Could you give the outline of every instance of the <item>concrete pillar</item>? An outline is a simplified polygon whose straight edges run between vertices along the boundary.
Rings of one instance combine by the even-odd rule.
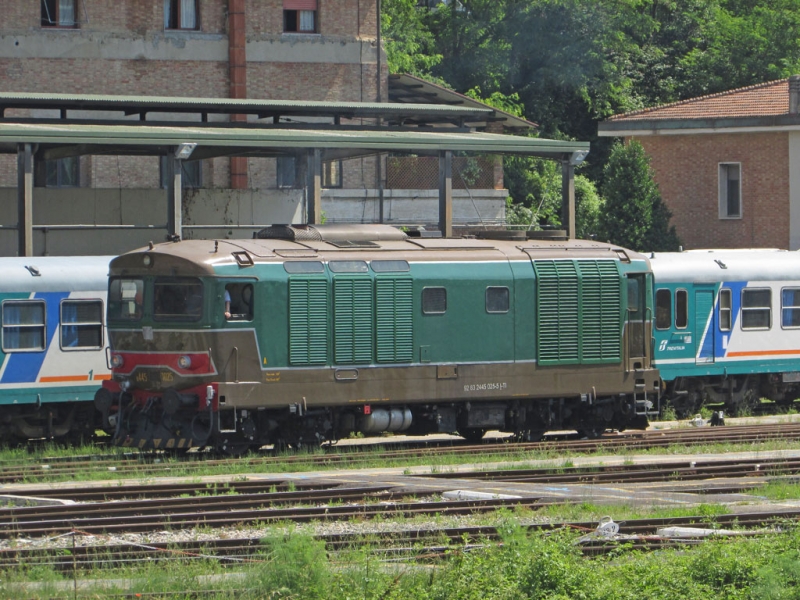
[[[31,144],[19,144],[18,149],[18,185],[17,189],[18,195],[18,256],[33,256],[33,187],[34,183],[33,176],[34,168]]]
[[[308,224],[322,224],[321,198],[322,181],[321,164],[321,151],[318,149],[313,149],[308,152],[306,164],[306,189]]]
[[[562,226],[567,232],[569,239],[574,239],[576,235],[575,222],[575,198],[574,175],[574,167],[568,159],[562,162]]]
[[[168,221],[167,233],[168,237],[175,237],[182,238],[182,160],[176,158],[171,154],[167,156],[168,179],[172,183],[167,186],[168,196]]]
[[[452,151],[448,150],[439,152],[439,229],[443,237],[448,238],[453,237],[453,230],[452,221],[453,211],[452,207],[453,199],[452,174]]]

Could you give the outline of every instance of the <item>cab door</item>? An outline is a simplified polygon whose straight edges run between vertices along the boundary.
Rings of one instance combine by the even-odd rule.
[[[627,313],[626,328],[627,332],[629,369],[633,370],[640,369],[649,363],[648,354],[649,337],[647,324],[650,316],[646,304],[647,283],[645,274],[629,274],[627,281]]]

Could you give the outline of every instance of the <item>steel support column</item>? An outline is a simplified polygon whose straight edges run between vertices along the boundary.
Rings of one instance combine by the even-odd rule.
[[[576,235],[575,220],[575,207],[574,166],[570,160],[563,160],[562,163],[562,226],[567,232],[569,239],[574,239]]]
[[[168,196],[167,200],[168,208],[168,230],[167,234],[169,238],[182,237],[182,160],[175,158],[172,154],[168,154],[166,159],[168,174],[168,180],[171,180],[171,185],[167,185]]]
[[[18,256],[33,256],[33,186],[34,182],[33,173],[33,156],[31,144],[19,144],[18,149],[18,223],[17,227],[18,233]]]
[[[453,189],[452,186],[452,151],[448,150],[439,152],[439,229],[443,237],[448,238],[453,237],[452,212]]]
[[[321,152],[319,148],[308,151],[306,165],[306,178],[307,216],[309,224],[322,224],[321,196],[321,185],[322,181],[321,166]]]

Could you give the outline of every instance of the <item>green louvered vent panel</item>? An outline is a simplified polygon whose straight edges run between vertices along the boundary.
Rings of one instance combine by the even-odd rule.
[[[366,364],[372,362],[373,352],[373,295],[371,278],[336,277],[334,281],[334,356],[336,364]]]
[[[376,331],[377,363],[411,362],[413,356],[412,335],[412,282],[410,278],[376,279]]]
[[[544,365],[606,363],[621,361],[621,297],[620,276],[616,260],[554,260],[550,261],[534,261],[534,267],[537,278],[537,346],[539,363]]]
[[[578,276],[575,262],[570,260],[555,260],[553,261],[534,261],[534,267],[537,279],[537,340],[538,362],[542,364],[570,364],[579,362],[579,347]]]
[[[620,277],[616,260],[577,260],[581,276],[581,358],[583,363],[617,362],[621,360],[621,312]]]
[[[289,355],[291,365],[307,365],[326,364],[328,360],[328,316],[329,308],[328,283],[326,279],[316,278],[293,278],[289,282]]]

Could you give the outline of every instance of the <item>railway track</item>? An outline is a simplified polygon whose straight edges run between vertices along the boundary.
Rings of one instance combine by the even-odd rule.
[[[356,468],[367,462],[395,463],[399,464],[403,461],[441,456],[473,456],[477,454],[503,456],[523,454],[527,452],[562,450],[577,453],[589,453],[624,449],[642,450],[682,445],[687,447],[716,444],[753,444],[779,440],[788,441],[800,441],[800,423],[766,425],[730,426],[717,428],[677,429],[628,432],[607,435],[593,440],[568,439],[533,443],[484,443],[479,445],[449,442],[444,445],[432,445],[428,443],[421,447],[363,451],[352,447],[331,447],[318,454],[253,454],[243,458],[212,458],[203,454],[191,453],[182,457],[173,457],[160,453],[127,453],[123,455],[87,457],[72,461],[61,458],[42,459],[33,464],[17,461],[0,462],[0,483],[32,482],[59,479],[66,479],[88,473],[108,472],[109,477],[190,474],[193,468],[209,469],[233,464],[250,466],[257,468],[276,466],[285,469],[293,464],[317,467],[335,466],[339,468],[351,467]]]

